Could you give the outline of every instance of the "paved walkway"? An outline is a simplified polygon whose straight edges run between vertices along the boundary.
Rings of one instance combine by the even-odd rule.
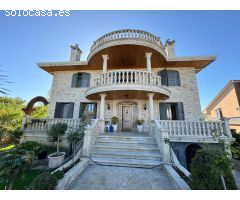
[[[107,166],[93,165],[89,165],[80,176],[77,177],[69,187],[68,189],[77,190],[77,189],[82,190],[165,190],[174,189],[173,185],[165,173],[158,168],[150,169],[137,168],[119,167]]]
[[[239,190],[240,190],[240,171],[236,170],[234,170],[234,174],[236,183]]]

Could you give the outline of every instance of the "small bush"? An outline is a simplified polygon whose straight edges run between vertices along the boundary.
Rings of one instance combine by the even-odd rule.
[[[43,145],[37,142],[33,141],[26,141],[26,142],[19,144],[18,147],[19,149],[23,149],[27,151],[33,151],[36,155],[40,153],[42,151],[43,147]]]
[[[45,172],[39,175],[35,178],[33,180],[31,184],[29,189],[34,190],[54,190],[57,184],[57,178],[49,172]]]
[[[115,125],[117,124],[119,120],[118,117],[114,116],[111,118],[111,122],[114,126]]]
[[[143,119],[137,119],[136,122],[137,125],[143,125],[144,121]]]
[[[223,186],[221,179],[221,175],[223,175],[227,189],[237,189],[235,181],[231,171],[232,169],[231,161],[230,161],[225,153],[219,151],[213,150],[199,150],[194,157],[191,164],[191,177],[192,183],[191,185],[193,189],[200,190],[220,190],[224,189]]]
[[[52,174],[57,180],[58,180],[62,179],[64,176],[64,172],[62,171],[57,171]]]

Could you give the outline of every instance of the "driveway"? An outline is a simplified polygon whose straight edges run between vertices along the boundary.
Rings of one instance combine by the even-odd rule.
[[[175,189],[171,182],[165,173],[160,170],[160,168],[149,169],[137,168],[119,167],[109,166],[93,165],[89,165],[71,184],[68,189],[77,190],[164,190]]]

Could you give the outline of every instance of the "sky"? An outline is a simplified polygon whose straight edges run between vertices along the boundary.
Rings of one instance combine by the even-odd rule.
[[[229,81],[240,79],[239,60],[240,53],[239,49],[240,45],[240,11],[71,11],[70,16],[60,17],[17,17],[4,16],[4,12],[0,11],[0,70],[5,70],[4,74],[8,76],[8,80],[14,83],[5,84],[4,87],[10,90],[9,96],[14,97],[21,97],[22,99],[29,100],[36,96],[48,96],[52,81],[52,76],[38,67],[36,63],[41,62],[68,61],[70,57],[70,45],[78,43],[83,52],[81,60],[85,60],[90,51],[91,46],[95,40],[106,33],[120,29],[139,29],[147,31],[159,36],[163,44],[168,39],[175,39],[175,56],[196,56],[217,55],[217,60],[197,74],[197,79],[200,98],[202,109],[206,107],[210,101],[214,98]]]

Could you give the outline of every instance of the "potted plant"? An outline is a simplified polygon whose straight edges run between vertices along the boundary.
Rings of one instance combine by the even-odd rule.
[[[139,120],[141,119],[137,119],[136,121],[138,133],[139,131],[141,133],[143,130],[143,126],[144,120],[143,119]]]
[[[116,132],[117,131],[118,123],[119,120],[118,117],[114,116],[111,118],[111,123],[113,127],[113,131]]]
[[[66,152],[60,152],[59,149],[60,142],[62,141],[62,137],[65,133],[67,129],[67,124],[65,123],[57,123],[52,125],[49,131],[47,131],[49,143],[50,141],[52,144],[56,142],[57,144],[57,150],[56,152],[51,154],[48,156],[49,162],[49,168],[56,168],[62,165],[64,161],[65,153]]]

